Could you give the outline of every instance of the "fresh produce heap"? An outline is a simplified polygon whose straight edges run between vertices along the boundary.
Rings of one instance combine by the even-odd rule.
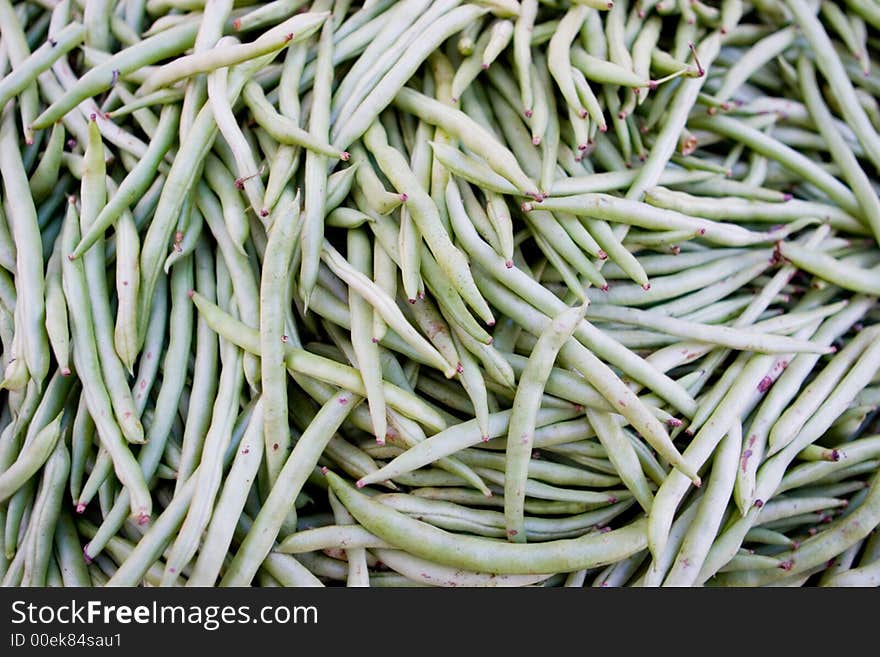
[[[0,420],[0,575],[4,586],[321,586],[727,586],[880,585],[880,305],[880,104],[880,4],[875,0],[570,1],[345,0],[0,0],[0,335],[4,376]]]

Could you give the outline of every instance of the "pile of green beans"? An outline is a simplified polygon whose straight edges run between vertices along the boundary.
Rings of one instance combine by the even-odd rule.
[[[3,586],[880,586],[880,78],[880,7],[875,0],[366,0],[0,0],[0,580]]]

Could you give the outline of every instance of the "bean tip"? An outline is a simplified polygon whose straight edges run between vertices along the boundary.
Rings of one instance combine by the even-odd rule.
[[[195,290],[194,289],[190,289],[187,294],[190,299],[194,299],[193,298],[195,294]]]
[[[79,515],[83,514],[85,512],[86,508],[86,504],[83,502],[78,502],[75,507],[75,512]]]
[[[325,476],[326,476],[329,470],[326,466],[322,466],[321,469],[321,473]],[[359,481],[358,483],[358,487],[361,487],[361,483]]]
[[[69,367],[63,367],[61,370],[61,374],[64,378],[71,375],[71,371]]]
[[[339,156],[339,159],[343,161],[349,161],[350,157],[350,153],[347,151],[342,151]]]
[[[514,267],[514,264],[512,260],[509,259],[505,261],[505,264],[506,268],[511,269]]]

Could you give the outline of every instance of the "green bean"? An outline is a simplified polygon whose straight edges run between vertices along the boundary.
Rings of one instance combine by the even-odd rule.
[[[82,558],[82,551],[78,534],[72,518],[68,512],[62,511],[59,516],[54,535],[55,553],[62,578],[62,586],[91,586],[91,582],[85,562]]]
[[[149,316],[149,306],[170,236],[188,192],[192,189],[200,167],[218,131],[210,104],[201,109],[186,138],[182,143],[167,178],[152,220],[143,238],[141,260],[141,298],[139,314],[142,322]],[[265,56],[235,68],[232,73],[233,79],[228,87],[232,101],[236,98],[249,77],[267,61]],[[139,338],[145,328],[143,324],[139,329]]]
[[[251,210],[261,219],[268,216],[268,210],[260,205],[265,195],[261,174],[251,147],[234,117],[231,106],[227,102],[227,89],[228,69],[222,68],[211,73],[208,77],[207,87],[209,102],[216,125],[229,147],[238,177],[236,178],[235,187],[243,189],[249,201]],[[227,166],[231,168],[233,164],[227,158]]]
[[[373,317],[377,310],[368,303],[367,299],[359,295],[354,287],[349,287],[349,303],[352,323],[351,336],[356,359],[355,365],[361,372],[363,379],[375,437],[380,444],[384,442],[387,428],[386,413],[386,406],[382,382],[379,347],[372,334],[374,322]],[[350,230],[348,234],[347,249],[351,266],[365,276],[369,276],[372,270],[370,244],[364,231]]]
[[[291,191],[285,190],[280,198],[269,229],[269,240],[263,260],[263,268],[260,286],[260,335],[262,400],[266,464],[270,482],[274,481],[290,450],[291,440],[287,417],[287,378],[283,351],[285,315],[283,300],[287,298],[286,292],[292,257],[300,227],[299,197],[293,197]]]
[[[531,48],[534,28],[539,6],[537,0],[524,0],[521,4],[519,15],[514,25],[513,42],[513,60],[516,76],[519,81],[521,105],[526,117],[531,116],[533,104],[533,93],[531,77],[529,73],[531,66]]]
[[[806,216],[816,217],[833,227],[850,232],[860,232],[861,226],[859,221],[836,206],[813,202],[797,200],[788,200],[778,203],[763,202],[733,197],[713,198],[702,198],[656,187],[647,191],[645,200],[652,205],[710,219],[725,219],[729,221],[787,221],[796,220]]]
[[[557,84],[568,106],[583,117],[587,112],[581,104],[572,74],[570,51],[571,45],[585,19],[589,9],[583,6],[573,6],[562,18],[557,29],[550,41],[547,53],[549,70]]]
[[[767,455],[772,455],[782,449],[794,439],[814,412],[837,384],[843,374],[849,370],[874,338],[874,333],[869,330],[861,333],[848,343],[845,349],[835,356],[816,378],[808,385],[798,397],[775,422],[768,436],[769,450]]]
[[[508,539],[515,542],[525,542],[523,519],[524,515],[525,482],[528,477],[528,463],[532,453],[533,438],[539,407],[545,384],[558,353],[583,318],[586,308],[586,303],[573,309],[568,309],[554,318],[548,328],[540,335],[518,382],[507,438],[507,463],[505,469],[505,506],[506,528]]]
[[[614,422],[611,414],[587,408],[587,418],[590,424],[594,428],[599,439],[625,486],[629,489],[644,511],[649,513],[653,500],[653,495],[641,466],[634,446],[628,439],[622,429]]]
[[[834,52],[829,38],[819,20],[802,0],[786,0],[786,5],[793,15],[804,36],[816,54],[816,64],[826,79],[835,97],[839,99],[841,113],[846,121],[857,135],[869,158],[875,167],[880,167],[880,138],[874,129],[856,97],[852,86],[840,60]]]
[[[494,319],[488,306],[481,296],[474,281],[464,254],[456,248],[440,222],[437,209],[430,197],[420,184],[399,152],[388,146],[381,132],[381,127],[374,125],[365,134],[366,145],[379,160],[379,165],[383,172],[392,179],[392,183],[407,197],[407,206],[415,223],[441,268],[460,295],[487,324],[494,324]]]
[[[373,306],[374,311],[380,313],[384,321],[416,349],[435,367],[450,377],[455,375],[455,365],[450,366],[439,352],[412,327],[392,300],[388,298],[363,274],[346,261],[326,240],[322,248],[322,258],[334,272],[348,284],[352,290]]]
[[[388,105],[419,66],[438,45],[483,14],[487,10],[476,6],[462,6],[451,10],[438,19],[427,29],[405,50],[400,59],[381,79],[351,114],[345,123],[345,130],[334,130],[331,136],[332,143],[342,150],[361,137],[382,110]]]
[[[356,370],[315,355],[286,344],[285,349],[285,360],[288,371],[301,373],[350,390],[359,395],[366,394],[359,376]],[[259,354],[259,340],[257,332],[242,324],[197,293],[193,293],[192,298],[201,315],[205,318],[211,328],[220,334],[223,338],[234,342],[250,353]],[[383,387],[388,404],[411,418],[437,431],[444,429],[446,424],[442,417],[431,407],[412,395],[408,395],[398,387],[384,382]]]
[[[275,111],[266,98],[261,86],[257,82],[250,81],[243,90],[243,98],[254,115],[256,121],[262,127],[278,142],[289,145],[297,145],[330,157],[335,157],[345,160],[349,156],[336,150],[328,143],[322,142],[319,138],[298,126],[294,121]]]
[[[71,499],[75,501],[79,499],[82,488],[82,478],[85,470],[87,457],[92,447],[95,430],[95,425],[88,411],[85,395],[80,395],[71,433],[71,459],[69,492]]]
[[[675,563],[663,579],[663,586],[687,586],[692,585],[719,529],[733,489],[740,447],[742,443],[742,429],[740,423],[734,422],[721,442],[714,458],[711,475],[704,494],[700,499],[699,506],[675,559]]]
[[[696,434],[682,455],[692,467],[698,467],[707,460],[732,423],[741,413],[743,409],[749,402],[751,393],[763,379],[773,363],[773,357],[765,355],[749,356],[733,385],[728,388],[722,400]],[[649,520],[650,541],[652,554],[658,554],[662,552],[675,509],[687,490],[688,481],[679,473],[673,473],[661,486],[655,496],[655,500]]]
[[[139,278],[138,272],[139,240],[133,218],[129,211],[124,211],[118,220],[115,232],[116,258],[116,285],[118,304],[116,323],[114,331],[114,342],[116,350],[129,373],[133,372],[134,363],[138,355],[137,322],[136,316]]]
[[[70,23],[59,32],[53,36],[21,62],[15,65],[13,70],[10,74],[6,75],[0,84],[0,106],[5,106],[8,100],[23,92],[42,73],[50,68],[54,61],[63,56],[82,43],[86,29],[81,23],[75,21]]]
[[[151,140],[147,152],[137,165],[123,181],[117,191],[101,209],[99,214],[82,239],[72,253],[72,257],[80,257],[104,232],[107,228],[114,223],[126,208],[142,195],[153,181],[159,164],[169,149],[173,138],[178,129],[179,113],[175,105],[168,105],[163,109],[157,131]]]
[[[414,114],[424,121],[442,127],[445,131],[459,140],[468,148],[485,160],[493,170],[516,186],[522,195],[539,197],[538,186],[520,168],[513,155],[488,132],[462,112],[446,106],[415,91],[408,88],[400,89],[393,102],[397,107]]]
[[[785,565],[784,574],[797,574],[824,563],[867,536],[871,529],[875,525],[878,512],[877,504],[878,478],[874,476],[867,496],[862,504],[852,513],[835,523],[826,531],[808,538],[801,543],[796,551],[790,551],[775,555]],[[729,584],[758,585],[771,582],[781,578],[779,570],[770,572],[744,573],[741,577],[733,576],[715,578],[720,582]]]
[[[529,463],[529,476],[536,480],[562,485],[597,487],[605,487],[618,485],[620,481],[615,474],[609,475],[590,472],[574,467],[551,461],[532,459]],[[459,458],[464,462],[475,467],[485,467],[503,472],[506,462],[504,455],[494,453],[485,449],[469,449],[461,452]],[[535,431],[536,442],[541,436],[542,430]],[[475,447],[485,447],[485,441]]]
[[[870,269],[866,269],[846,263],[829,255],[810,250],[789,242],[780,242],[777,246],[780,255],[791,262],[799,268],[841,287],[855,292],[870,295],[880,294],[880,282],[877,271]]]
[[[277,536],[289,506],[295,498],[318,459],[325,444],[352,410],[362,399],[351,393],[344,392],[336,394],[327,401],[296,444],[247,535],[220,582],[221,586],[243,585],[252,579],[259,564],[271,548]]]
[[[352,162],[358,167],[355,176],[355,182],[364,202],[357,202],[360,209],[365,212],[369,209],[374,213],[380,215],[386,215],[399,206],[403,201],[400,195],[388,192],[369,162],[366,151],[358,144],[351,145]]]
[[[656,587],[662,585],[662,579],[672,566],[677,554],[681,547],[699,509],[702,490],[700,495],[690,499],[687,507],[679,515],[670,527],[668,539],[663,551],[651,561],[643,574],[633,582],[633,586],[648,587]]]
[[[36,204],[44,200],[51,195],[59,179],[65,138],[65,131],[63,123],[57,123],[52,129],[39,164],[30,176],[29,183],[31,192]]]
[[[430,141],[434,155],[447,170],[464,179],[483,188],[502,194],[516,194],[518,190],[512,183],[496,172],[484,161],[450,146],[436,141]]]
[[[61,509],[62,497],[64,490],[63,481],[68,477],[70,461],[68,451],[63,440],[57,440],[53,451],[46,463],[29,524],[34,524],[36,531],[33,542],[32,552],[26,560],[23,585],[32,586],[45,585],[48,567],[53,553],[52,544]]]
[[[399,62],[402,55],[433,23],[447,16],[451,10],[461,3],[454,0],[446,0],[428,5],[421,0],[417,0],[397,9],[402,15],[388,21],[387,25],[365,51],[342,81],[333,99],[334,110],[330,118],[335,122],[339,116],[350,116],[395,64]]]
[[[161,555],[172,540],[173,534],[180,527],[196,488],[198,470],[197,469],[153,523],[133,550],[108,581],[106,586],[133,586],[138,583]]]
[[[714,92],[714,97],[723,102],[731,98],[740,86],[748,80],[753,73],[787,49],[792,43],[796,36],[795,30],[790,27],[778,31],[760,40],[741,56],[734,65],[727,70],[718,90]]]
[[[61,264],[60,240],[57,240],[56,245],[48,261],[46,273],[46,329],[52,351],[62,375],[70,375],[70,336],[67,313],[67,307],[62,287]]]
[[[696,129],[708,129],[746,144],[750,148],[776,161],[813,184],[825,193],[846,212],[857,215],[861,214],[856,198],[849,189],[807,157],[758,130],[734,119],[717,115],[707,119],[698,119],[690,124]]]
[[[93,330],[103,377],[119,427],[127,441],[134,443],[144,443],[143,428],[135,411],[133,398],[126,379],[125,370],[115,347],[113,320],[107,291],[106,272],[104,260],[99,248],[89,252],[83,262],[87,283],[92,293],[91,308]],[[89,121],[89,141],[86,147],[85,168],[81,188],[81,201],[80,224],[82,232],[88,231],[106,200],[107,193],[103,142],[96,121]],[[124,249],[136,247],[137,238],[130,232],[136,232],[133,226],[129,226],[128,244],[119,243]],[[131,315],[136,309],[125,306],[123,297],[122,313],[129,312],[129,318],[122,316],[122,321],[134,324],[136,320]],[[125,354],[129,371],[137,351],[129,345],[124,345],[129,349]],[[122,260],[121,266],[129,266],[129,262]],[[128,270],[123,276],[132,275]]]
[[[429,585],[453,587],[457,586],[478,587],[505,587],[526,586],[538,583],[546,579],[548,575],[495,575],[469,572],[439,565],[413,556],[399,550],[392,550],[380,548],[375,548],[371,550],[388,567],[412,579]]]
[[[187,586],[210,586],[214,584],[219,574],[225,556],[230,547],[236,523],[245,503],[245,499],[255,479],[264,455],[264,441],[258,435],[263,425],[263,405],[261,397],[255,405],[246,431],[236,450],[232,466],[225,480],[210,522],[207,528],[203,545],[187,582]]]
[[[46,377],[49,366],[49,352],[45,318],[43,259],[36,212],[32,198],[21,190],[29,189],[26,175],[18,148],[14,125],[12,121],[11,105],[3,113],[0,129],[0,173],[3,179],[5,194],[5,213],[16,248],[16,286],[18,290],[18,301],[23,324],[22,345],[24,362],[31,377],[40,383]]]
[[[458,324],[451,324],[457,342],[479,360],[489,377],[501,386],[512,390],[515,386],[515,376],[512,368],[506,361],[500,352],[491,345],[480,342],[467,332],[461,329]]]
[[[174,413],[179,401],[185,384],[186,372],[183,368],[173,368],[173,364],[182,361],[189,349],[192,330],[192,314],[189,308],[188,294],[193,284],[192,259],[187,258],[174,268],[171,278],[172,298],[172,315],[169,340],[163,364],[165,373],[156,401],[154,419],[147,429],[145,446],[138,455],[138,462],[145,479],[150,480],[156,472],[160,460],[167,445],[174,418]],[[125,520],[125,510],[129,502],[128,492],[124,490],[117,497],[111,509],[85,549],[86,557],[93,557],[101,552],[114,533],[118,532]]]
[[[538,206],[528,204],[523,208],[527,211],[539,208],[572,213],[656,230],[675,229],[692,231],[702,239],[724,246],[745,246],[778,240],[803,227],[803,222],[795,222],[788,227],[763,233],[752,232],[740,226],[709,221],[669,210],[654,208],[645,204],[602,194],[590,194],[547,199]]]
[[[492,35],[492,30],[488,29],[481,33],[471,53],[466,56],[458,65],[452,83],[452,103],[457,103],[470,84],[475,80],[482,71],[488,69],[494,56],[488,63],[484,62],[484,53]]]
[[[201,73],[208,73],[222,67],[231,66],[276,51],[308,37],[321,27],[330,13],[322,12],[307,12],[292,17],[266,31],[252,43],[235,46],[215,47],[209,50],[178,58],[171,63],[165,65],[149,76],[141,88],[142,93],[150,93],[184,78]]]
[[[243,375],[241,367],[242,351],[232,343],[223,343],[221,350],[222,369],[210,427],[206,436],[198,471],[198,486],[194,493],[185,517],[168,556],[162,578],[163,585],[172,585],[178,578],[181,570],[189,561],[197,550],[200,536],[209,523],[222,475],[223,455],[231,437],[231,430],[239,405],[233,402],[239,398]]]
[[[589,534],[577,539],[553,541],[539,545],[525,545],[490,543],[484,539],[452,534],[407,517],[361,494],[332,472],[326,474],[331,487],[346,507],[364,527],[396,546],[414,555],[440,564],[472,570],[499,574],[567,572],[615,561],[644,548],[644,522],[637,521],[623,528],[600,534]]]
[[[62,414],[60,413],[50,423],[38,431],[30,443],[26,444],[16,460],[0,476],[0,501],[5,501],[10,497],[31,477],[44,465],[51,456],[61,433]]]
[[[783,479],[778,490],[783,491],[790,490],[805,482],[816,480],[855,464],[869,460],[878,456],[876,437],[857,439],[831,451],[830,458],[822,461],[802,464],[790,469]]]
[[[458,237],[467,241],[469,252],[500,279],[509,284],[515,284],[517,293],[525,296],[541,310],[540,314],[558,312],[559,306],[558,300],[552,294],[548,297],[544,288],[539,291],[532,285],[533,281],[516,269],[508,269],[505,264],[497,262],[496,256],[486,252],[479,240],[474,240],[464,221],[458,221],[456,232]],[[631,354],[620,349],[620,345],[606,338],[605,334],[599,332],[587,322],[582,322],[576,331],[575,336],[591,348],[602,353],[637,379],[654,379],[657,375],[656,371],[649,372],[638,359],[629,358]],[[660,393],[676,399],[675,403],[679,408],[686,409],[692,406],[691,402],[684,399],[679,394],[679,386],[674,384],[670,385],[656,386]],[[642,421],[653,422],[644,416],[645,409],[639,405],[638,400],[629,400],[638,405],[631,415],[643,418],[636,421],[645,432],[662,440],[656,429],[648,429]],[[448,190],[450,201],[450,215],[454,220],[459,218],[460,201],[455,201],[454,188],[451,184]],[[617,408],[628,407],[629,401],[622,406],[617,403],[623,399],[616,397],[611,402]],[[533,309],[527,313],[518,312],[514,316],[525,318],[536,313]],[[481,280],[485,287],[492,285],[490,280]],[[606,392],[610,395],[612,389],[602,385]],[[588,368],[585,374],[595,368]]]
[[[101,443],[111,456],[116,474],[120,481],[129,491],[132,516],[141,523],[147,520],[152,506],[150,494],[136,461],[128,448],[119,428],[113,418],[113,410],[104,382],[99,374],[100,369],[94,331],[83,263],[62,258],[62,278],[65,296],[69,307],[75,307],[80,311],[71,315],[71,331],[75,369],[82,384],[90,416],[94,419]],[[61,238],[64,249],[72,249],[75,241],[79,239],[79,222],[74,204],[69,203]]]

